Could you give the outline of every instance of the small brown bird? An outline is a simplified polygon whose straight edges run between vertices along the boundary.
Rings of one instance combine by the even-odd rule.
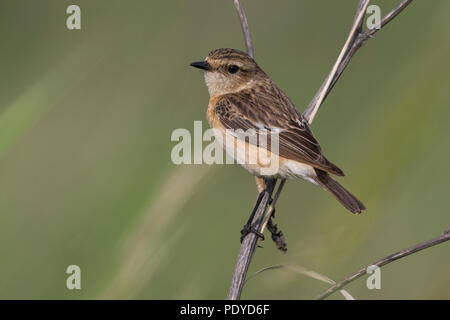
[[[260,193],[264,188],[263,178],[302,178],[321,186],[328,191],[346,208],[353,213],[358,214],[366,208],[360,201],[337,182],[330,177],[330,173],[339,176],[345,175],[342,171],[323,156],[321,149],[308,124],[285,93],[278,88],[266,74],[249,55],[238,50],[225,48],[214,50],[208,55],[204,61],[191,63],[191,66],[204,70],[204,76],[210,97],[207,113],[208,120],[212,128],[216,129],[216,138],[224,147],[226,151],[236,159],[260,152],[259,148],[264,148],[266,152],[273,153],[269,156],[276,157],[278,165],[276,172],[264,175],[265,166],[260,163],[249,163],[242,160],[238,162],[251,173],[257,177],[257,185]],[[264,146],[248,141],[237,135],[230,133],[239,130],[266,130],[278,132],[278,149],[276,154],[269,148],[270,144]],[[223,144],[232,135],[233,144]]]

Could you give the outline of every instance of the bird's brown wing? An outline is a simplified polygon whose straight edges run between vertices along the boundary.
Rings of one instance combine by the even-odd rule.
[[[239,129],[246,131],[250,129],[260,132],[268,131],[272,132],[277,131],[279,140],[278,142],[279,146],[278,154],[282,157],[310,165],[314,167],[340,176],[344,175],[342,171],[336,166],[327,160],[322,154],[321,149],[308,124],[302,117],[284,93],[275,87],[274,92],[263,92],[255,93],[254,90],[242,91],[238,93],[225,95],[216,103],[215,112],[219,120],[225,128],[235,131]],[[271,144],[269,140],[265,147],[270,150]],[[259,145],[259,143],[249,139],[248,142]],[[237,139],[243,136],[236,135]]]

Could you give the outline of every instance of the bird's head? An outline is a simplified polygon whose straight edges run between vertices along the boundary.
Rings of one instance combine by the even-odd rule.
[[[267,77],[254,60],[248,54],[238,50],[225,48],[226,49],[218,49],[211,51],[203,61],[191,63],[191,66],[204,70],[205,81],[211,96],[214,96],[237,92],[243,89],[250,87],[262,78]]]

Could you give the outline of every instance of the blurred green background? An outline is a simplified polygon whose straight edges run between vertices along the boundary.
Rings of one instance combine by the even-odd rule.
[[[218,299],[225,298],[239,248],[239,233],[257,197],[253,178],[238,165],[173,165],[170,159],[172,131],[177,128],[193,129],[193,120],[202,120],[205,128],[208,94],[200,72],[189,67],[189,63],[204,58],[212,48],[228,47],[245,49],[238,18],[231,0],[166,1],[122,0],[71,1],[53,0],[2,0],[0,6],[0,65],[0,298],[87,299],[99,298],[144,299]],[[314,120],[313,129],[328,158],[345,170],[347,176],[338,180],[363,201],[369,210],[358,217],[348,213],[335,199],[314,185],[301,181],[288,181],[277,208],[276,220],[286,236],[289,250],[285,255],[277,250],[269,238],[256,253],[248,274],[275,264],[303,266],[339,280],[359,268],[393,252],[440,234],[450,223],[448,209],[450,205],[448,159],[450,155],[450,80],[449,1],[416,1],[359,51]],[[258,63],[303,111],[333,64],[348,34],[358,1],[288,1],[244,0]],[[450,247],[447,242],[382,268],[382,290],[367,290],[365,277],[346,287],[356,299],[445,299],[450,297]],[[329,285],[286,270],[273,270],[250,280],[244,288],[243,299],[311,299]],[[82,30],[69,31],[66,27],[66,6],[75,3],[81,7]],[[81,266],[82,290],[67,290],[65,269],[72,264]],[[399,0],[375,1],[385,15]]]

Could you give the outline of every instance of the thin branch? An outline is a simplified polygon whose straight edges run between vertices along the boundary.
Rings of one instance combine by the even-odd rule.
[[[350,61],[353,56],[366,40],[373,37],[375,33],[385,26],[406,8],[413,0],[403,0],[397,7],[392,10],[381,20],[380,29],[375,28],[369,29],[361,33],[361,27],[359,33],[353,35],[353,39],[351,47],[348,49],[340,63],[335,73],[331,72],[327,77],[322,85],[304,112],[303,115],[308,122],[311,123],[321,105],[331,91]],[[356,16],[352,30],[353,30],[360,12],[360,8],[365,6],[370,0],[360,0],[358,7]],[[331,81],[329,80],[333,73],[333,77]],[[323,96],[321,101],[318,99]]]
[[[390,12],[382,19],[381,24],[381,28],[383,27],[391,21],[407,7],[413,0],[403,0],[399,5]],[[377,32],[380,29],[372,28],[365,32],[370,36]]]
[[[248,233],[243,240],[241,246],[231,283],[227,297],[228,300],[236,300],[240,299],[243,286],[245,282],[246,275],[252,258],[255,251],[258,237],[255,233]],[[253,226],[260,226],[263,220],[264,214],[269,203],[276,183],[276,179],[266,180],[266,188],[262,199],[254,216],[252,223]]]
[[[254,51],[251,37],[247,20],[245,13],[243,9],[239,0],[232,0],[234,1],[234,5],[238,13],[240,20],[245,42],[247,52],[253,59],[254,55]]]
[[[360,12],[364,10],[363,9],[365,6],[365,0],[360,0],[357,8],[354,20],[354,25],[358,19]],[[357,34],[361,33],[363,27],[363,23],[364,19],[361,19],[361,20],[357,28],[356,34],[357,32]],[[353,45],[353,42],[352,43]]]
[[[325,85],[319,90],[317,99],[312,106],[308,108],[305,112],[304,116],[310,125],[314,119],[314,118],[326,95],[329,91],[332,80],[334,79],[339,68],[351,44],[358,35],[357,31],[361,29],[362,25],[363,18],[366,12],[366,10],[371,0],[362,0],[359,5],[357,15],[350,32],[334,66],[325,81]],[[364,2],[361,8],[361,2],[365,1]]]
[[[399,251],[373,263],[357,271],[338,283],[334,285],[318,296],[317,295],[316,300],[321,300],[327,297],[336,291],[341,289],[346,285],[359,278],[367,273],[367,268],[372,265],[380,267],[415,253],[420,251],[450,240],[450,235],[449,228],[441,235],[435,238],[425,242],[420,243],[416,245],[403,250]]]

